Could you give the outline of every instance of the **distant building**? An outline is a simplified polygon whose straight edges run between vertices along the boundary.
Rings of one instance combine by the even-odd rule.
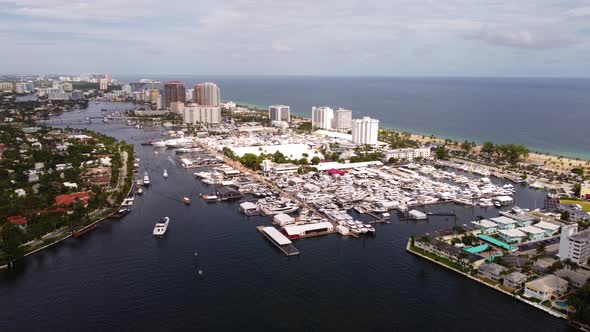
[[[184,103],[186,100],[186,96],[184,83],[179,81],[172,81],[164,83],[164,101],[163,108],[169,108],[172,102],[180,102]]]
[[[192,124],[199,123],[215,124],[221,122],[221,111],[220,107],[214,106],[202,106],[197,106],[184,107],[183,117],[184,123],[188,123]]]
[[[383,161],[386,162],[393,158],[397,160],[406,160],[411,161],[417,158],[423,158],[423,159],[431,157],[431,152],[429,148],[415,148],[417,149],[409,148],[403,149],[397,149],[388,151],[384,153]]]
[[[517,289],[521,287],[524,283],[528,277],[524,274],[516,271],[506,275],[503,282],[504,286],[508,287],[512,289]]]
[[[69,92],[73,91],[73,85],[70,83],[63,83],[62,85],[62,89],[67,92]]]
[[[587,264],[590,253],[590,230],[586,230],[578,232],[578,224],[573,224],[562,226],[560,240],[559,250],[558,255],[561,261],[569,259],[579,265],[583,265]]]
[[[99,82],[99,89],[104,91],[107,90],[108,90],[108,82],[107,78],[101,78]]]
[[[321,107],[317,107],[313,106],[312,109],[312,127],[323,129],[332,129],[333,120],[334,116],[333,111],[330,107],[325,106]]]
[[[220,94],[220,90],[216,84],[209,82],[202,83],[194,85],[194,101],[198,104],[202,106],[219,106],[221,101]]]
[[[378,136],[379,120],[373,119],[369,117],[363,117],[362,119],[358,119],[352,120],[352,142],[358,145],[365,144],[374,145],[378,143]]]
[[[342,131],[346,131],[351,130],[352,126],[352,111],[350,110],[340,108],[334,111],[333,128],[334,129]]]
[[[285,105],[271,105],[273,106],[269,106],[268,114],[271,122],[274,121],[279,121],[290,122],[290,107]]]
[[[32,82],[17,82],[15,85],[15,91],[17,94],[21,94],[30,93],[32,92],[34,88]]]
[[[0,91],[10,92],[14,90],[14,84],[11,82],[0,82]]]
[[[171,102],[170,105],[170,112],[176,114],[183,114],[185,108],[185,104],[182,102]]]
[[[186,96],[185,98],[187,103],[190,102],[194,101],[194,89],[186,89],[186,93],[185,91]]]
[[[502,276],[507,270],[506,268],[498,264],[494,263],[489,263],[485,264],[482,264],[482,265],[478,267],[478,274],[482,277],[498,282],[499,282],[502,277]]]

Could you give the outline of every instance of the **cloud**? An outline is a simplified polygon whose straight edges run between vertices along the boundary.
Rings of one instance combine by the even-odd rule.
[[[292,48],[286,44],[283,43],[278,41],[276,41],[272,43],[271,48],[274,52],[279,53],[289,53],[293,51],[293,48]]]
[[[467,38],[481,40],[490,45],[516,48],[531,49],[541,49],[564,48],[580,42],[574,33],[561,33],[550,30],[512,29],[508,28],[500,28],[488,25],[484,25],[478,32],[467,35]]]
[[[570,16],[577,17],[590,16],[590,7],[578,7],[580,8],[575,8],[567,11],[567,15]]]

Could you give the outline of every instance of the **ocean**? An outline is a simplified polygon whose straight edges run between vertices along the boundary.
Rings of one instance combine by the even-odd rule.
[[[375,237],[347,238],[335,235],[297,240],[294,245],[302,252],[299,256],[287,257],[266,240],[254,227],[271,224],[268,217],[247,217],[239,213],[237,202],[204,203],[197,194],[211,192],[214,188],[198,181],[192,172],[179,166],[172,150],[161,150],[156,154],[153,147],[139,145],[144,141],[161,137],[158,131],[145,131],[126,126],[123,121],[102,124],[100,109],[119,110],[134,107],[125,103],[90,103],[87,111],[66,113],[57,117],[73,128],[87,127],[135,144],[136,152],[142,160],[140,172],[149,171],[152,185],[135,202],[131,213],[122,219],[105,221],[95,230],[77,239],[72,238],[18,262],[13,270],[0,272],[0,331],[185,331],[189,330],[212,331],[254,330],[311,331],[337,330],[342,331],[501,331],[572,331],[564,321],[430,262],[407,253],[404,248],[410,236],[467,223],[479,216],[494,217],[498,215],[497,208],[464,207],[448,204],[429,207],[432,212],[454,211],[458,217],[432,217],[426,222],[402,221],[394,214],[390,224],[376,225]],[[544,192],[516,185],[515,203],[525,209],[542,206]],[[151,233],[155,222],[164,215],[171,218],[167,235],[156,239]],[[186,207],[180,200],[186,195],[192,195],[192,204]],[[86,116],[99,118],[92,125],[82,123]],[[166,168],[170,177],[161,176]]]
[[[285,104],[290,106],[293,114],[310,116],[312,106],[325,106],[353,109],[353,117],[371,116],[380,120],[380,126],[425,135],[433,135],[462,141],[466,139],[480,143],[485,142],[525,144],[531,150],[590,160],[590,147],[587,128],[590,123],[590,79],[524,78],[422,78],[360,77],[314,77],[296,76],[286,77],[168,76],[157,75],[149,77],[114,76],[124,82],[147,78],[164,81],[177,79],[185,82],[190,89],[196,82],[212,81],[219,85],[223,100],[259,105],[263,107],[274,104]]]

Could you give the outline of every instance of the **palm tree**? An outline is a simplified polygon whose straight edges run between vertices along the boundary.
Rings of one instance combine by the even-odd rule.
[[[546,246],[545,244],[541,244],[536,250],[536,255],[540,257],[544,256],[546,253]]]
[[[571,260],[571,259],[568,258],[563,261],[564,266],[574,272],[579,270],[580,269],[579,265]]]

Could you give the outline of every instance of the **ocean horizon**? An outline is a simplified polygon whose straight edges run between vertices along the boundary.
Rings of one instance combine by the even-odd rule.
[[[205,76],[182,75],[124,76],[114,77],[124,82],[147,78],[163,81],[174,80],[184,81],[188,88],[198,82],[211,81],[219,84],[223,101],[232,101],[265,107],[274,104],[283,104],[291,106],[292,114],[310,117],[312,106],[340,107],[353,110],[353,117],[370,116],[379,119],[381,127],[428,136],[433,135],[460,141],[467,140],[482,144],[485,140],[501,144],[513,143],[525,145],[532,151],[582,159],[590,160],[590,151],[584,137],[590,117],[590,78],[498,77],[430,77],[350,76],[253,76],[233,76],[225,75]]]

